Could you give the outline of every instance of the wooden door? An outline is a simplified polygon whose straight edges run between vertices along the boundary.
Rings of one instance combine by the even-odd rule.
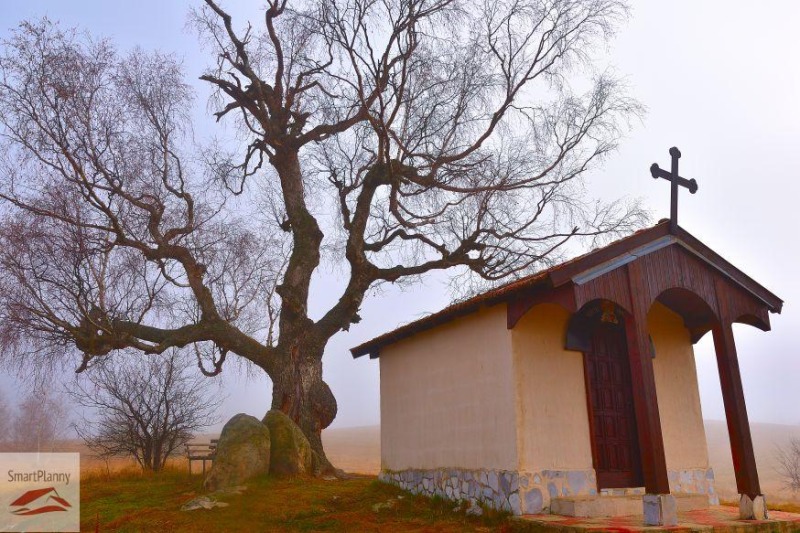
[[[599,323],[594,328],[591,336],[590,351],[584,353],[593,457],[599,488],[619,488],[644,486],[632,392],[630,367],[624,326],[620,324]]]

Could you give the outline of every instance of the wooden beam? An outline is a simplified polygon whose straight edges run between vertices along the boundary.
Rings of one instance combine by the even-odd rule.
[[[746,495],[753,499],[761,494],[744,394],[728,303],[727,285],[721,280],[717,280],[716,289],[721,322],[712,329],[720,380],[738,492]]]
[[[670,494],[655,382],[647,323],[647,313],[649,306],[641,268],[637,260],[627,265],[628,279],[632,303],[632,316],[626,317],[625,322],[638,435],[646,493],[651,494]]]
[[[565,263],[553,269],[549,276],[553,286],[558,286],[568,282],[574,277],[580,274],[647,244],[662,237],[670,235],[668,223],[660,223],[655,226],[641,231],[592,252],[583,257]]]

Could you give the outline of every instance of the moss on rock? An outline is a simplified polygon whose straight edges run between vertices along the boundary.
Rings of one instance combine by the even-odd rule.
[[[264,418],[263,423],[268,427],[271,441],[270,464],[270,473],[277,475],[288,475],[309,474],[313,473],[313,453],[309,442],[297,424],[281,411],[271,409]]]
[[[204,483],[205,490],[215,491],[227,487],[239,485],[246,480],[261,474],[267,474],[270,470],[271,442],[270,433],[267,427],[255,417],[240,413],[231,418],[224,426],[217,446],[216,455],[212,468]]]

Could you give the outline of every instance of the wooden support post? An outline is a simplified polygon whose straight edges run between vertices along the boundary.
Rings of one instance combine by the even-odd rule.
[[[740,371],[731,322],[736,318],[731,316],[728,297],[730,289],[724,281],[716,280],[715,287],[720,323],[714,326],[712,330],[727,422],[738,492],[752,499],[761,496],[761,492],[755,460]]]
[[[740,497],[740,518],[762,520],[769,517],[764,497],[761,492],[744,396],[743,387],[732,327],[733,318],[729,305],[730,287],[722,280],[718,279],[715,284],[716,298],[718,306],[719,322],[712,329],[722,393],[728,428],[737,487]]]
[[[641,267],[634,261],[628,265],[628,272],[633,316],[626,319],[626,328],[635,410],[646,493],[651,494],[670,494],[657,398],[650,343],[647,328],[647,298],[642,277]]]
[[[731,325],[727,320],[725,324],[714,326],[713,331],[713,336],[729,435],[738,492],[754,499],[761,494],[760,486],[753,449],[750,428],[746,408],[737,354]]]
[[[670,492],[658,404],[650,341],[647,325],[647,314],[650,302],[643,270],[639,262],[634,261],[626,266],[630,293],[632,316],[626,318],[626,327],[634,403],[645,487],[645,494],[643,498],[643,512],[645,525],[662,526],[677,526],[677,502]]]

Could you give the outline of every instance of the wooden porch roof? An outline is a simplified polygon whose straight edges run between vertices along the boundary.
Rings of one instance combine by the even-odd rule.
[[[580,284],[618,268],[639,258],[671,245],[678,245],[710,266],[722,276],[743,289],[760,301],[771,313],[780,313],[783,303],[781,299],[730,263],[682,228],[670,229],[669,221],[662,221],[654,226],[634,233],[613,243],[550,268],[460,302],[374,338],[351,349],[354,358],[369,354],[370,358],[378,358],[381,348],[483,308],[514,300],[518,296],[532,292],[540,293],[555,289],[571,282]]]

